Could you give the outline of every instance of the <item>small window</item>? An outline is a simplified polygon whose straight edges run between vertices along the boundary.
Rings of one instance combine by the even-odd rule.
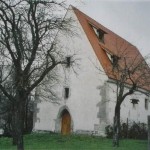
[[[148,99],[145,99],[145,109],[148,110],[148,107],[149,103]]]
[[[111,55],[111,60],[113,67],[117,67],[118,66],[118,62],[120,58],[121,57],[119,57],[115,55]]]
[[[113,64],[117,64],[119,59],[119,57],[115,55],[111,55],[112,62]]]
[[[105,32],[99,29],[97,29],[97,34],[100,41],[100,42],[104,43],[104,36]]]
[[[138,99],[131,99],[131,103],[133,104],[133,108],[136,109],[136,107],[139,101]]]
[[[71,57],[67,56],[66,59],[66,67],[70,67],[71,63]]]
[[[64,96],[64,98],[67,99],[69,98],[69,89],[70,88],[66,87],[64,93],[65,91]]]
[[[100,42],[104,43],[104,36],[106,33],[106,32],[98,28],[93,25],[91,25],[91,26],[98,38]]]

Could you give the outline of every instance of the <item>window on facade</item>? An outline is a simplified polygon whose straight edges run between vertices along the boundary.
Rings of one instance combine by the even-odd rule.
[[[136,107],[139,101],[138,99],[131,99],[131,103],[133,104],[133,108],[136,109]]]
[[[100,42],[104,43],[104,35],[107,33],[105,32],[104,31],[100,29],[95,27],[96,26],[91,25],[98,38]]]
[[[66,58],[66,67],[70,67],[71,63],[71,58],[72,57],[68,56]]]
[[[116,67],[118,64],[118,62],[120,58],[119,57],[115,55],[111,55],[111,60],[113,67]]]
[[[97,33],[98,37],[100,41],[100,42],[104,43],[104,36],[105,32],[99,29],[98,28]]]
[[[69,87],[65,87],[64,94],[64,98],[67,99],[69,98]]]
[[[148,110],[149,100],[147,99],[145,99],[145,109]]]
[[[113,64],[117,64],[119,59],[119,57],[115,55],[111,55],[111,59]]]
[[[111,58],[111,54],[109,53],[104,49],[105,50],[108,57],[110,61],[112,61]]]
[[[105,50],[108,57],[113,67],[114,68],[118,66],[120,57],[119,57],[108,52],[106,51],[108,50],[104,49]]]

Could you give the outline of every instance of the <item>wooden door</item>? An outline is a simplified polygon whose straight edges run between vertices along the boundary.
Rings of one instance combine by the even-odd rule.
[[[71,118],[69,112],[66,110],[64,110],[62,114],[61,128],[61,132],[63,135],[67,135],[70,134],[71,130]]]

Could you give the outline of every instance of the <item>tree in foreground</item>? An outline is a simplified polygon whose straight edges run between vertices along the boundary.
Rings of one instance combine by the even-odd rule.
[[[111,54],[111,60],[112,64],[110,68],[109,67],[109,72],[111,75],[112,79],[115,79],[114,82],[116,85],[116,100],[114,116],[113,131],[113,146],[119,146],[120,122],[120,115],[121,105],[126,98],[128,96],[133,94],[137,91],[141,89],[145,90],[145,94],[149,94],[150,90],[150,69],[148,64],[144,58],[142,56],[137,49],[137,48],[132,45],[121,40],[116,40],[116,50],[114,54]]]
[[[14,132],[13,137],[16,141],[18,150],[24,150],[23,139],[23,133],[25,113],[25,106],[28,98],[31,93],[43,80],[48,74],[50,75],[57,66],[65,63],[63,55],[61,48],[57,47],[57,42],[55,38],[57,32],[60,31],[69,34],[73,33],[70,29],[71,19],[62,19],[62,12],[65,8],[64,2],[49,0],[0,0],[0,66],[6,66],[0,68],[4,69],[1,74],[0,89],[3,94],[7,99],[11,105],[12,112],[13,128]],[[6,89],[10,87],[14,91],[12,92]]]

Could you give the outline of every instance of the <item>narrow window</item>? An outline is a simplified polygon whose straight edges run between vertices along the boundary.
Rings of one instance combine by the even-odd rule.
[[[65,91],[64,96],[64,98],[67,99],[69,98],[69,89],[70,88],[66,87],[64,93]]]
[[[145,99],[145,109],[148,110],[148,106],[149,102],[148,99]]]
[[[70,67],[71,61],[71,57],[67,56],[66,59],[66,67]]]

